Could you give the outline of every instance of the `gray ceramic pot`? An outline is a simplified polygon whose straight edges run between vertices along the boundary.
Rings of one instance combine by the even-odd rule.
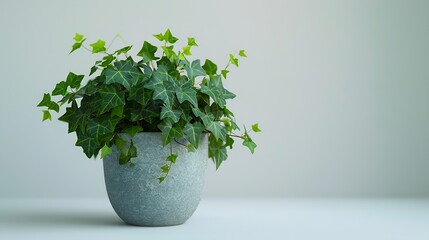
[[[192,153],[187,153],[187,148],[176,143],[173,144],[173,152],[178,154],[177,162],[172,167],[168,176],[164,182],[160,184],[157,178],[161,175],[160,167],[165,164],[165,160],[170,152],[170,146],[162,147],[161,133],[149,132],[145,133],[139,133],[132,139],[138,151],[138,157],[133,159],[136,165],[133,169],[126,165],[119,165],[117,152],[113,146],[113,153],[103,159],[105,182],[109,199],[113,208],[119,217],[128,224],[144,226],[164,226],[181,224],[191,217],[199,204],[204,184],[205,171],[207,166],[208,156],[208,135],[203,133],[198,150]],[[123,134],[123,138],[129,140],[128,135]]]

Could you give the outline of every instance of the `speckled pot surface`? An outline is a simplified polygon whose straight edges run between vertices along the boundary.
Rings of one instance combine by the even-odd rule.
[[[119,217],[128,224],[144,226],[164,226],[181,224],[191,217],[199,204],[204,184],[205,172],[208,160],[208,135],[203,133],[198,150],[192,153],[187,153],[187,148],[176,143],[173,144],[173,152],[178,154],[177,162],[172,167],[168,176],[163,183],[159,184],[158,178],[161,174],[160,167],[165,164],[165,160],[170,152],[170,146],[162,147],[161,133],[149,132],[145,133],[139,133],[132,139],[138,151],[138,157],[131,160],[136,164],[134,168],[130,168],[129,165],[119,165],[119,155],[113,146],[113,153],[103,159],[105,182],[108,196],[112,206]],[[124,134],[123,138],[129,140],[129,136]]]

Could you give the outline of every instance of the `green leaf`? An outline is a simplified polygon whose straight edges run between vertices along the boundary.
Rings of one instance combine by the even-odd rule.
[[[184,128],[183,131],[185,135],[185,137],[193,146],[198,147],[199,145],[199,141],[202,133],[205,129],[204,125],[199,122],[194,122],[193,124],[191,123],[187,123]]]
[[[187,64],[184,67],[187,73],[189,79],[193,80],[196,77],[201,76],[205,76],[206,74],[206,73],[203,68],[202,68],[200,64],[200,60],[199,59],[192,61],[191,65]]]
[[[163,36],[164,40],[165,41],[172,44],[176,42],[177,40],[178,42],[178,38],[174,37],[171,32],[170,29],[167,29]]]
[[[173,109],[169,106],[165,106],[161,108],[161,110],[160,119],[162,120],[166,118],[172,119],[171,120],[175,123],[177,123],[180,119],[180,117],[182,113],[180,110],[174,109]]]
[[[193,82],[189,80],[185,81],[182,81],[178,87],[176,89],[176,95],[178,100],[181,104],[185,101],[187,101],[193,105],[194,107],[198,107],[198,102],[196,96],[197,92],[193,86],[192,83]]]
[[[115,128],[116,122],[109,118],[105,118],[107,119],[99,120],[101,119],[96,119],[90,120],[87,126],[87,133],[93,138],[97,141],[101,140],[105,135],[109,135],[113,133]]]
[[[105,45],[105,41],[104,41],[100,39],[96,42],[89,45],[92,47],[92,53],[94,53],[105,52],[106,50]]]
[[[254,153],[254,150],[257,146],[252,140],[250,137],[246,137],[243,142],[243,145],[247,147],[248,147],[252,154]]]
[[[209,81],[208,85],[201,85],[201,92],[206,94],[211,97],[214,101],[215,102],[222,108],[225,106],[226,102],[224,97],[222,88],[219,87],[213,84],[212,81]]]
[[[57,83],[55,88],[52,92],[52,96],[60,95],[65,96],[67,93],[68,84],[64,81],[60,81],[62,82]]]
[[[83,41],[79,42],[75,42],[72,46],[72,48],[70,52],[68,53],[70,54],[76,50],[80,48],[85,40],[85,38]]]
[[[168,73],[166,67],[162,66],[157,67],[159,68],[154,72],[153,73],[153,77],[149,83],[145,86],[149,89],[154,90],[153,96],[153,100],[158,100],[156,99],[162,100],[165,104],[167,106],[172,106],[173,103],[175,98],[175,93],[176,89],[174,80],[175,81]]]
[[[76,33],[73,39],[77,42],[79,42],[83,40],[84,36],[78,33]]]
[[[203,66],[202,67],[208,75],[212,75],[216,74],[217,70],[217,65],[212,62],[211,60],[207,59],[206,60]]]
[[[165,180],[165,177],[159,177],[158,179],[160,184],[161,183]]]
[[[77,142],[76,141],[76,146],[80,146],[82,147],[85,154],[88,158],[91,158],[91,156],[95,155],[96,151],[97,143],[95,139],[91,137],[86,135],[81,135],[83,136],[79,136]]]
[[[77,105],[76,101],[73,101],[71,105],[71,106],[66,108],[66,112],[62,116],[58,118],[58,120],[66,122],[69,124],[68,131],[70,133],[74,131],[84,133],[86,130],[87,123],[89,118],[89,115],[77,107]]]
[[[230,72],[228,70],[224,69],[225,70],[221,70],[221,72],[222,76],[226,79],[227,78],[227,74]]]
[[[108,85],[103,87],[99,90],[99,92],[101,99],[101,100],[98,105],[98,114],[102,114],[109,111],[113,108],[119,106],[125,105],[125,95],[123,91],[119,91],[114,87],[110,85]]]
[[[108,155],[112,153],[112,150],[109,146],[105,145],[101,148],[101,158],[103,158]]]
[[[98,67],[96,66],[92,66],[90,70],[89,76],[90,76],[98,70]]]
[[[48,107],[49,110],[53,110],[57,112],[59,112],[59,106],[56,102],[52,101],[51,102],[51,97],[49,93],[45,93],[42,100],[37,106],[37,107],[41,107],[45,106]]]
[[[137,165],[133,162],[130,162],[129,167],[131,168],[133,168]]]
[[[233,147],[234,141],[228,134],[226,137],[226,140],[225,147],[230,147],[231,150]]]
[[[183,47],[183,54],[188,55],[186,56],[191,56],[192,54],[190,50],[191,50],[191,46],[187,46]]]
[[[128,100],[133,100],[141,104],[142,105],[146,105],[152,98],[153,91],[148,89],[145,87],[145,83],[141,82],[143,83],[139,83],[135,86],[131,88],[130,93],[128,97]]]
[[[221,140],[217,140],[212,136],[210,136],[209,139],[209,153],[208,151],[209,158],[212,158],[215,163],[216,167],[216,170],[220,167],[221,163],[227,159],[227,152],[226,148]]]
[[[131,158],[136,157],[137,157],[137,149],[134,144],[133,141],[131,141],[130,146],[128,150],[128,154]]]
[[[173,62],[178,59],[178,56],[174,50],[173,51],[174,46],[164,46],[160,47],[162,48],[167,58],[172,62]]]
[[[113,108],[112,107],[111,115],[112,117],[116,116],[118,117],[122,117],[123,115],[123,113],[124,105],[121,105],[117,106]]]
[[[127,128],[123,131],[127,133],[131,136],[132,139],[138,132],[144,131],[142,130],[144,129],[140,126],[133,126],[128,128]]]
[[[49,111],[50,110],[43,110],[43,117],[42,121],[48,120],[52,120],[52,117]]]
[[[157,60],[159,58],[155,57],[156,50],[157,52],[157,47],[150,44],[149,42],[145,41],[142,47],[142,48],[137,55],[138,56],[142,57],[144,63],[147,63],[153,60]]]
[[[104,73],[106,77],[105,82],[107,84],[109,84],[118,83],[122,85],[128,90],[130,90],[132,86],[134,86],[140,77],[142,77],[142,73],[135,67],[132,64],[130,60],[122,60],[114,63],[115,67],[116,68],[110,67],[112,66],[107,67]]]
[[[252,125],[252,130],[255,132],[261,132],[261,130],[259,128],[258,123],[256,123]]]
[[[226,136],[227,132],[225,127],[220,124],[219,122],[215,121],[211,121],[206,127],[214,136],[217,140],[219,139],[223,141],[227,140],[226,139]]]
[[[195,40],[195,38],[189,38],[187,39],[188,45],[189,46],[198,46]]]
[[[127,53],[127,52],[131,50],[132,46],[130,45],[131,46],[127,46],[122,48],[115,51],[114,54],[118,55]]]
[[[161,166],[161,169],[163,173],[168,173],[170,169],[168,164],[164,164],[166,165]]]
[[[166,159],[167,162],[176,163],[176,162],[178,155],[176,154],[173,154],[169,155]]]
[[[103,57],[101,64],[99,65],[104,68],[108,66],[115,60],[116,60],[116,56],[115,56],[111,54],[108,54],[110,55],[105,55],[107,56]]]
[[[154,34],[153,36],[159,40],[160,41],[164,41],[164,37],[162,33],[158,34]]]
[[[240,66],[238,64],[238,59],[234,57],[234,55],[233,54],[229,54],[230,59],[230,63],[236,66],[236,67]]]
[[[69,72],[69,73],[66,80],[67,85],[75,89],[79,88],[82,81],[84,77],[84,75],[77,75],[72,72]]]
[[[245,55],[245,50],[239,50],[239,51],[238,55],[242,57],[247,57],[246,53]]]
[[[173,126],[173,122],[168,118],[164,120],[158,125],[158,127],[162,133],[163,146],[165,146],[169,143],[170,143],[172,139],[180,137],[184,136],[183,135],[182,129],[178,126]]]

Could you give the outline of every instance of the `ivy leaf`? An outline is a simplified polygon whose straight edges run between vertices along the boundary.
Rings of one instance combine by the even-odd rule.
[[[170,169],[169,167],[170,166],[166,164],[162,166],[161,169],[163,173],[168,173]]]
[[[114,131],[116,124],[116,122],[109,118],[105,118],[107,119],[100,120],[98,119],[90,120],[87,126],[87,133],[93,138],[97,141],[101,140],[105,135],[112,134]]]
[[[142,47],[142,48],[137,55],[143,58],[143,63],[147,63],[153,60],[157,60],[159,58],[155,57],[156,50],[157,52],[157,47],[153,45],[146,41],[145,41]]]
[[[104,56],[100,65],[100,66],[105,68],[106,67],[110,65],[116,58],[117,57],[111,54],[108,54],[110,55],[106,55],[105,58]]]
[[[225,147],[229,147],[231,149],[233,148],[234,140],[228,135],[227,134],[226,139]]]
[[[118,83],[122,85],[128,90],[130,90],[133,85],[137,82],[139,77],[141,77],[142,73],[135,67],[132,64],[130,60],[122,60],[114,63],[115,67],[116,68],[110,67],[112,66],[107,67],[104,73],[106,77],[105,82],[107,84],[109,84]]]
[[[209,80],[208,85],[201,85],[201,92],[206,94],[209,96],[222,108],[225,106],[226,103],[223,92],[224,93],[223,89],[216,85],[213,81],[210,81]]]
[[[165,180],[165,177],[159,177],[158,179],[160,184],[161,183]]]
[[[114,87],[110,85],[107,85],[100,89],[99,92],[101,99],[101,100],[98,105],[98,114],[102,114],[110,110],[115,107],[123,105],[125,105],[125,95],[123,91],[119,91]]]
[[[127,133],[131,136],[132,139],[138,132],[144,131],[142,130],[144,129],[140,126],[133,126],[128,128],[127,128],[123,131]]]
[[[224,69],[225,70],[221,70],[221,72],[222,76],[226,79],[227,78],[227,74],[230,72],[228,70]]]
[[[68,77],[67,75],[66,81],[67,85],[75,89],[79,88],[82,81],[84,77],[84,75],[77,75],[72,72],[69,72]]]
[[[113,108],[112,107],[111,115],[112,117],[116,116],[121,118],[123,115],[123,113],[124,105],[120,105],[118,106],[117,106]]]
[[[191,65],[187,64],[184,67],[187,73],[188,77],[188,78],[193,80],[196,77],[201,76],[205,76],[206,74],[206,73],[203,68],[202,68],[200,64],[200,60],[199,59],[192,61]]]
[[[247,57],[246,53],[245,55],[245,50],[239,50],[239,51],[238,55],[242,57]]]
[[[252,130],[255,132],[261,132],[260,127],[259,129],[258,123],[256,123],[252,125]]]
[[[168,162],[170,162],[174,164],[174,162],[175,164],[178,156],[177,154],[172,154],[170,155],[166,158],[167,163]]]
[[[137,157],[137,149],[134,144],[133,141],[131,141],[130,146],[128,150],[128,154],[131,158],[136,157]]]
[[[158,34],[154,34],[153,36],[159,40],[160,41],[164,41],[164,37],[162,33]]]
[[[83,40],[84,36],[82,34],[76,33],[75,34],[75,35],[73,39],[77,42],[79,42]]]
[[[227,132],[225,127],[220,124],[220,123],[216,121],[212,121],[206,126],[207,130],[208,130],[214,135],[215,139],[224,141],[226,140],[226,136]]]
[[[68,84],[64,81],[60,81],[62,82],[57,83],[55,88],[52,92],[52,96],[60,95],[65,96],[67,93]]]
[[[212,75],[216,74],[217,70],[217,65],[212,62],[211,60],[207,59],[206,60],[203,66],[202,67],[208,75]]]
[[[68,53],[70,54],[76,50],[80,48],[85,40],[84,38],[82,41],[76,42],[72,45],[72,48],[70,52]]]
[[[175,47],[173,46],[164,46],[160,47],[162,48],[167,58],[172,62],[175,62],[173,61],[177,60],[178,56],[177,56],[176,52],[174,52],[173,48]]]
[[[128,97],[128,100],[133,100],[141,104],[142,105],[146,105],[152,98],[153,91],[150,90],[145,87],[145,83],[141,82],[143,83],[139,83],[135,86],[131,88],[130,93]]]
[[[187,39],[188,45],[189,46],[198,46],[195,40],[195,38],[189,38]]]
[[[252,154],[254,153],[254,149],[257,147],[256,143],[254,143],[252,139],[247,135],[244,140],[243,143],[244,146],[248,147]]]
[[[127,52],[131,50],[132,46],[130,45],[131,46],[127,46],[122,48],[115,51],[114,54],[118,55],[127,53]]]
[[[89,45],[92,47],[92,53],[94,53],[105,52],[106,50],[105,45],[105,41],[104,41],[100,39],[96,42]]]
[[[191,56],[192,54],[190,50],[191,50],[191,46],[187,46],[183,47],[183,54],[188,55],[186,56]]]
[[[170,29],[167,29],[163,36],[164,41],[165,41],[172,44],[176,42],[177,40],[178,42],[178,38],[174,37],[171,32]]]
[[[181,104],[185,101],[187,101],[193,105],[194,107],[198,107],[198,102],[196,96],[197,92],[196,91],[192,85],[192,81],[189,80],[185,81],[182,81],[180,85],[176,88],[176,95],[178,100]]]
[[[106,156],[112,153],[112,149],[108,146],[105,144],[101,149],[101,157],[102,159]]]
[[[199,146],[199,142],[201,135],[205,128],[204,125],[199,122],[194,122],[193,124],[189,123],[186,124],[183,130],[185,137],[193,146],[197,147]]]
[[[180,119],[180,117],[182,113],[180,110],[173,109],[169,106],[165,106],[161,108],[161,110],[160,119],[162,120],[166,118],[172,119],[171,120],[175,123],[177,123]]]
[[[165,104],[167,106],[172,106],[175,96],[175,90],[174,81],[172,77],[168,74],[167,69],[165,66],[162,65],[158,67],[158,69],[154,72],[153,73],[153,77],[149,83],[145,86],[149,89],[154,90],[153,96],[153,100],[158,100],[156,99],[162,100]]]
[[[236,66],[236,67],[240,66],[238,64],[238,59],[234,57],[234,55],[233,54],[229,54],[230,59],[230,63]]]
[[[51,102],[51,97],[49,93],[45,93],[42,100],[37,106],[37,107],[41,107],[44,106],[48,107],[49,110],[53,110],[57,112],[59,112],[59,106],[56,102],[52,101]]]
[[[86,129],[87,124],[89,117],[89,115],[78,108],[76,101],[73,101],[71,105],[71,106],[66,108],[66,112],[60,117],[57,119],[68,123],[68,132],[70,133],[74,131],[83,133]]]
[[[173,126],[173,121],[168,118],[162,121],[158,126],[162,133],[162,136],[163,146],[165,146],[169,143],[175,138],[182,137],[183,135],[182,129],[178,126]]]
[[[88,158],[91,158],[91,156],[95,155],[96,151],[97,143],[95,139],[89,136],[85,135],[80,135],[82,136],[79,136],[77,141],[75,145],[77,146],[81,146],[82,147],[85,154]]]
[[[43,117],[42,121],[48,120],[52,120],[52,117],[49,111],[50,110],[43,110]]]
[[[227,152],[226,148],[221,140],[217,140],[211,135],[209,138],[209,149],[208,154],[210,159],[211,157],[215,163],[216,167],[216,170],[220,167],[221,163],[227,159]]]

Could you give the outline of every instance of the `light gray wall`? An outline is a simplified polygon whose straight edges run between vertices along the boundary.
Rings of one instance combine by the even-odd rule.
[[[195,36],[200,46],[194,52],[195,57],[210,58],[225,64],[228,52],[244,48],[250,57],[243,61],[239,69],[234,69],[226,85],[239,96],[230,105],[241,123],[248,124],[258,121],[264,133],[254,137],[259,146],[254,156],[239,146],[233,149],[227,162],[215,173],[213,164],[209,167],[205,195],[212,197],[238,196],[347,197],[387,196],[412,197],[429,196],[429,13],[429,1],[339,1],[311,1],[307,0],[281,1],[236,1],[228,0],[206,1],[2,1],[0,9],[1,132],[0,197],[105,197],[101,160],[87,160],[79,148],[74,147],[75,136],[66,134],[67,125],[57,121],[41,123],[41,111],[35,107],[44,92],[50,91],[58,81],[63,80],[69,71],[86,73],[95,59],[84,51],[67,56],[75,32],[84,33],[92,42],[99,38],[109,40],[118,32],[137,50],[143,40],[157,41],[150,34],[161,32],[168,27],[179,37]]]

